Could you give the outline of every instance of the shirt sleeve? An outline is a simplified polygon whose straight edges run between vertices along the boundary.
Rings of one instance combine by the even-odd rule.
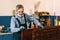
[[[44,28],[42,24],[35,18],[32,16],[31,17],[30,15],[29,20],[33,22],[37,25],[42,28]]]
[[[21,29],[19,28],[15,28],[15,18],[13,16],[11,19],[10,27],[12,34],[13,32],[17,32]]]
[[[37,25],[42,28],[44,28],[42,24],[36,19],[34,18],[33,22]]]

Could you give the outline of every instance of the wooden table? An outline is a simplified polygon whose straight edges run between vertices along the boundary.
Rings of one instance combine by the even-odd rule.
[[[56,27],[53,27],[41,29],[37,28],[33,29],[26,29],[21,31],[21,40],[60,40],[60,26]]]

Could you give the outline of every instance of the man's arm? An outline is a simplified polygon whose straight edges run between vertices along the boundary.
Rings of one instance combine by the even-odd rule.
[[[37,25],[42,28],[44,28],[42,24],[36,19],[32,16],[29,16],[29,20],[33,22]]]
[[[42,28],[44,28],[42,24],[36,19],[34,18],[33,22],[37,25]]]
[[[17,32],[21,29],[18,28],[15,28],[15,21],[16,21],[14,17],[12,17],[11,20],[10,26],[11,32]]]

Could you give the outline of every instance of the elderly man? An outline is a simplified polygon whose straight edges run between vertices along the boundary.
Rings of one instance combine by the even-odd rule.
[[[16,15],[14,16],[12,16],[11,21],[10,27],[11,25],[10,29],[11,27],[11,32],[16,34],[16,33],[20,35],[14,37],[16,38],[13,40],[21,40],[20,34],[22,33],[20,31],[23,29],[27,29],[27,23],[28,21],[33,22],[35,22],[33,23],[39,26],[37,27],[45,28],[39,23],[41,22],[38,22],[35,18],[31,17],[25,13],[24,14],[24,9],[23,5],[17,5],[16,8]],[[17,39],[17,37],[18,37],[18,38]]]

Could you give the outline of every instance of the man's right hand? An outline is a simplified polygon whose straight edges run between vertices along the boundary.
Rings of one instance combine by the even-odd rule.
[[[20,29],[21,30],[25,29],[25,27],[23,26],[21,26]]]

